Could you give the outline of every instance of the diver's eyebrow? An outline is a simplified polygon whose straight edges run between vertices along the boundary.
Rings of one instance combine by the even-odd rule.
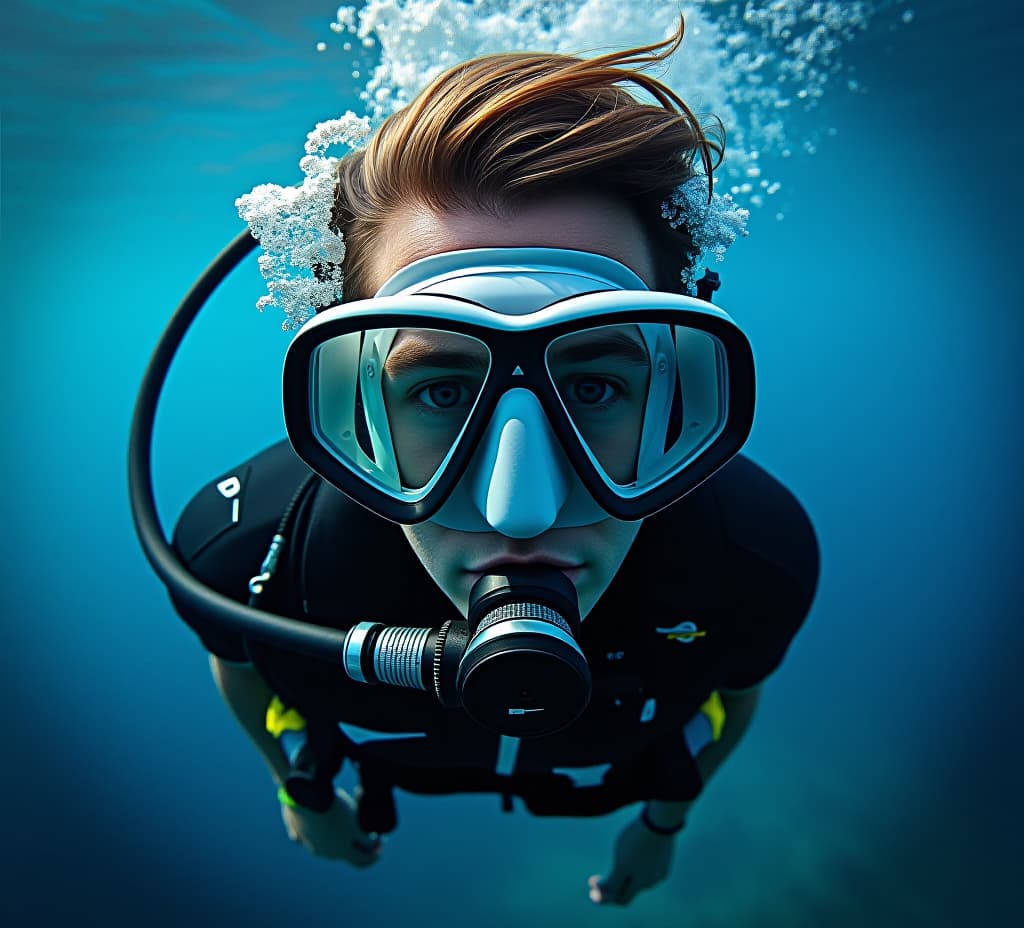
[[[422,340],[409,340],[404,342],[390,352],[384,364],[384,373],[392,379],[419,372],[425,368],[463,371],[485,374],[488,368],[487,356],[484,352],[471,352],[441,348],[434,348]]]
[[[598,360],[617,359],[633,364],[649,366],[649,356],[644,346],[626,333],[618,332],[606,332],[592,334],[584,338],[577,336],[567,336],[565,340],[570,343],[562,345],[556,344],[552,347],[553,360],[563,364],[582,363]]]

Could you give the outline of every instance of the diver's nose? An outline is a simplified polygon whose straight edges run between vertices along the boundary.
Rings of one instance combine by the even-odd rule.
[[[569,487],[566,471],[568,464],[537,397],[528,389],[515,388],[504,394],[497,405],[493,418],[476,457],[478,465],[472,477],[471,491],[475,504],[488,523],[496,531],[511,538],[532,538],[552,527],[567,496]]]

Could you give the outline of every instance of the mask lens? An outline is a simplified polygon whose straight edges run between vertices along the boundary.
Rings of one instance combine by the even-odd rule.
[[[728,408],[725,350],[717,338],[701,330],[679,325],[640,323],[587,328],[555,339],[547,349],[547,368],[569,420],[603,477],[623,495],[637,495],[672,477],[706,450],[723,429]]]
[[[395,497],[412,500],[422,497],[435,481],[464,430],[490,368],[490,353],[483,342],[463,334],[436,329],[405,328],[367,330],[330,338],[317,348],[314,359],[313,416],[320,443],[346,466]]]

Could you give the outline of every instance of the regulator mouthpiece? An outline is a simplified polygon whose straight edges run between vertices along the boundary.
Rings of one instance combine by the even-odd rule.
[[[382,683],[434,691],[442,705],[462,708],[475,722],[504,735],[526,738],[554,733],[570,724],[585,710],[591,695],[591,673],[576,639],[581,624],[575,587],[558,569],[526,568],[480,577],[471,590],[468,621],[448,621],[438,628],[406,628],[366,622],[354,626],[345,638],[344,668],[351,679],[371,684]]]

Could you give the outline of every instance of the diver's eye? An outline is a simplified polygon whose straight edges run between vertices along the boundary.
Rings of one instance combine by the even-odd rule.
[[[428,407],[434,409],[452,409],[466,402],[469,396],[469,392],[465,386],[455,381],[438,381],[421,388],[416,394],[416,399]]]
[[[609,402],[618,394],[614,385],[605,379],[593,377],[585,378],[580,377],[572,382],[569,389],[569,395],[572,400],[585,405],[597,405]]]

